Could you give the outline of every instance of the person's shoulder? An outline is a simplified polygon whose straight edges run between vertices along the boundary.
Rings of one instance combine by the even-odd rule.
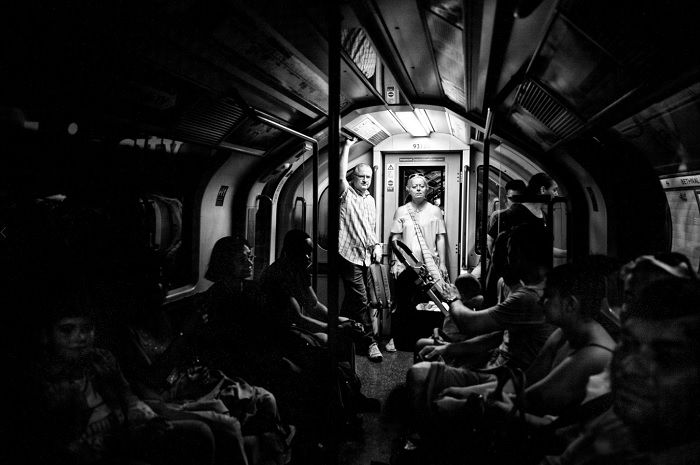
[[[401,205],[398,207],[395,213],[395,216],[398,217],[408,215],[408,202],[407,204]]]
[[[442,210],[436,205],[432,203],[428,203],[428,207],[429,211],[433,214],[439,214],[441,217],[442,215]]]
[[[262,283],[270,279],[277,273],[278,273],[279,267],[278,261],[276,261],[264,267],[260,275],[259,281]]]
[[[543,289],[541,285],[527,285],[521,286],[510,293],[507,300],[515,300],[525,302],[525,301],[537,303],[540,300]]]

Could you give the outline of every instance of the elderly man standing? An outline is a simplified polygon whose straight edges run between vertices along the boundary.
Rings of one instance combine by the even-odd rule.
[[[358,164],[353,170],[349,181],[345,178],[348,168],[348,159],[350,148],[354,143],[355,139],[346,139],[340,159],[340,172],[341,176],[340,191],[339,260],[340,274],[344,284],[345,295],[340,311],[342,315],[362,323],[370,342],[367,351],[368,359],[374,362],[381,362],[383,358],[372,331],[367,290],[368,266],[373,262],[381,262],[382,246],[375,233],[376,223],[376,213],[375,200],[369,192],[373,173],[372,167],[365,163]]]

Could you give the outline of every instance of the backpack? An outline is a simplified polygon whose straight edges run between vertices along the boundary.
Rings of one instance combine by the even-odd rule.
[[[371,319],[374,333],[376,335],[382,334],[389,335],[391,330],[391,321],[390,316],[393,305],[389,283],[388,272],[388,265],[376,263],[372,263],[369,267],[368,292]]]

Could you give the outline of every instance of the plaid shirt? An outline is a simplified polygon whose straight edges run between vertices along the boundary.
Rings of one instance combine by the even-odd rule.
[[[340,255],[348,261],[357,265],[370,265],[373,246],[378,243],[375,232],[376,222],[376,210],[374,198],[367,192],[363,195],[359,194],[352,186],[348,186],[340,197],[339,251]]]

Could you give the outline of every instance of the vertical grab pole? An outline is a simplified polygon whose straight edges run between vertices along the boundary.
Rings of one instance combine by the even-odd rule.
[[[487,110],[487,114],[484,141],[483,160],[482,183],[481,227],[480,238],[481,264],[481,279],[482,292],[486,291],[486,284],[488,257],[487,244],[488,222],[488,195],[489,183],[490,161],[490,139],[492,131],[493,121],[493,113],[490,107]]]
[[[313,199],[312,208],[312,239],[315,246],[313,251],[312,272],[312,285],[314,289],[317,289],[318,266],[318,255],[317,251],[318,243],[318,221],[319,199],[318,185],[319,169],[319,152],[317,143],[312,143],[312,174],[314,182],[312,184],[312,195]]]
[[[337,327],[339,311],[338,304],[339,288],[338,290],[339,240],[338,234],[339,230],[340,155],[340,72],[341,52],[340,11],[339,0],[329,0],[327,4],[328,43],[329,55],[328,63],[329,89],[328,116],[329,120],[328,153],[328,169],[329,175],[328,198],[328,309],[328,343],[331,377],[337,376],[336,348],[338,344],[337,337]],[[327,463],[338,463],[338,452],[337,435],[333,434],[328,452]],[[334,429],[338,429],[341,425],[333,424],[337,419],[330,415],[330,426]]]

